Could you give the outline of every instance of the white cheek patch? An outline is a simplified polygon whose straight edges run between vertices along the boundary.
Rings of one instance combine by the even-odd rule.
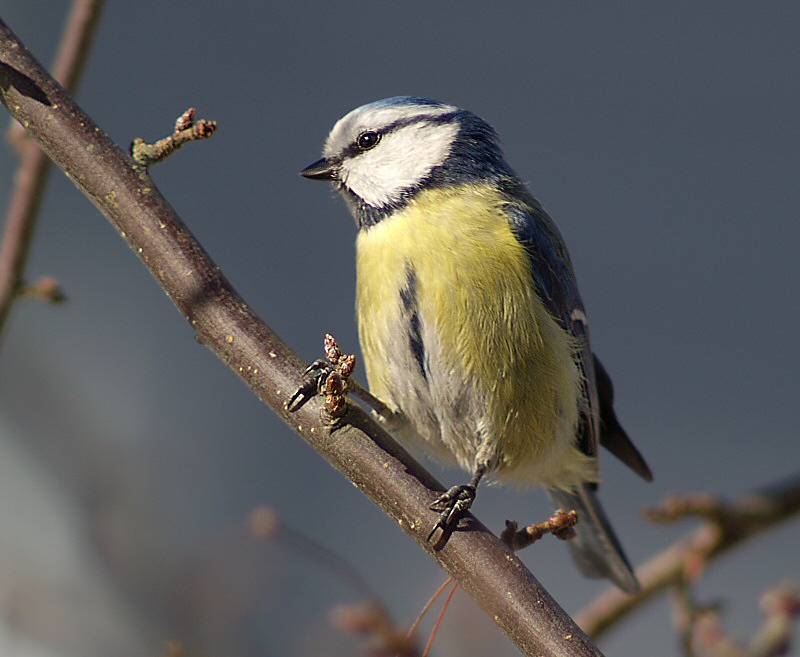
[[[428,175],[433,168],[443,163],[448,156],[459,129],[457,123],[429,123],[425,121],[408,125],[383,135],[376,147],[346,160],[342,165],[341,178],[345,185],[370,206],[381,207],[399,199],[402,191],[416,185]]]

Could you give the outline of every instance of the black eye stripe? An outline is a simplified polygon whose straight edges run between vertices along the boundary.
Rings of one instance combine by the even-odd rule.
[[[365,130],[358,135],[353,143],[347,150],[354,154],[373,148],[381,139],[384,135],[395,131],[415,123],[450,123],[456,115],[456,112],[448,112],[447,114],[433,115],[435,116],[425,115],[410,116],[398,120],[378,130]]]
[[[342,152],[342,157],[352,157],[357,155],[374,147],[381,139],[384,135],[389,134],[410,125],[417,123],[443,124],[452,122],[459,113],[457,111],[439,115],[418,115],[409,117],[405,117],[382,127],[378,130],[374,129],[367,129],[362,131]],[[376,138],[371,145],[363,145],[359,142],[369,134],[368,141],[373,134]]]

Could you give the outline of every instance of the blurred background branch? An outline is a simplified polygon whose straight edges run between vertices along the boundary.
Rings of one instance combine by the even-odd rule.
[[[576,620],[588,635],[597,639],[649,599],[674,586],[682,586],[697,581],[709,562],[743,543],[791,519],[800,512],[800,472],[737,500],[728,502],[712,494],[671,496],[659,507],[646,510],[644,515],[653,522],[669,523],[692,517],[705,519],[703,525],[684,538],[651,558],[636,571],[643,589],[635,596],[624,595],[615,589],[609,589],[576,615]]]
[[[36,219],[50,168],[50,159],[43,153],[34,139],[28,139],[22,126],[17,121],[12,121],[7,136],[20,154],[20,161],[6,217],[5,227],[0,245],[0,345],[2,341],[3,331],[14,303],[21,295],[24,282],[25,268],[36,223]],[[77,90],[100,18],[105,0],[74,0],[53,67],[53,76],[68,92],[73,93]]]
[[[785,582],[763,591],[759,603],[764,619],[749,641],[742,640],[741,632],[727,633],[723,626],[723,612],[726,602],[716,602],[709,604],[700,604],[695,601],[691,585],[684,583],[675,585],[672,590],[673,621],[678,633],[680,645],[686,657],[779,657],[790,654],[794,624],[800,613],[800,591],[797,587],[797,582]]]

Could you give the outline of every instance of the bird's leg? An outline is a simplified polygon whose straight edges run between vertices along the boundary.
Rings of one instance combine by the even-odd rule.
[[[487,471],[488,465],[484,462],[479,462],[469,483],[465,485],[454,486],[434,501],[429,507],[433,510],[440,511],[441,515],[428,535],[429,541],[437,529],[442,529],[444,535],[449,535],[455,528],[459,520],[470,508],[475,499],[478,484]]]
[[[362,401],[378,415],[382,421],[384,426],[388,431],[392,431],[400,427],[406,420],[402,413],[394,411],[386,404],[354,379],[350,379],[347,392]]]
[[[460,518],[470,509],[475,499],[478,485],[483,476],[495,468],[497,464],[495,450],[490,436],[484,431],[480,431],[480,439],[475,457],[475,466],[471,480],[468,484],[455,486],[439,497],[430,505],[431,509],[442,512],[428,536],[429,541],[437,529],[442,529],[443,535],[441,541],[446,541],[448,536],[456,527]]]

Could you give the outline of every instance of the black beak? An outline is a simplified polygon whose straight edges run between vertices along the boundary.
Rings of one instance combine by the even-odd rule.
[[[307,179],[332,181],[337,179],[338,175],[338,165],[333,159],[323,158],[303,169],[299,174]]]

